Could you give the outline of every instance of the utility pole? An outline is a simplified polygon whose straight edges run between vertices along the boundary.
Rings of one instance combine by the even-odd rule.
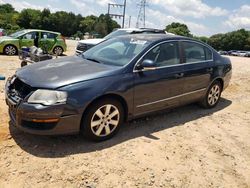
[[[129,27],[130,29],[131,21],[131,16],[129,16]]]
[[[124,4],[120,4],[110,3],[108,5],[108,15],[112,18],[123,18],[122,24],[122,28],[124,28],[125,24],[125,20],[126,8],[126,0],[124,0]],[[111,7],[116,8],[123,8],[123,14],[116,14],[110,13],[111,11]]]
[[[146,13],[145,6],[146,8],[146,0],[141,0],[139,4],[139,11],[137,19],[136,27],[139,28],[141,23],[142,23],[144,28],[145,28]]]

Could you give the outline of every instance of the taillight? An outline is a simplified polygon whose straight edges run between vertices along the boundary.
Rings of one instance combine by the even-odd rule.
[[[61,36],[61,40],[62,38],[65,44],[66,42],[65,37]]]

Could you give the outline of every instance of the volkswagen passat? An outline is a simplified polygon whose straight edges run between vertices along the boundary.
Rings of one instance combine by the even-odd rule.
[[[79,56],[74,56],[36,63],[18,70],[14,76],[8,79],[6,86],[6,101],[9,107],[10,118],[15,126],[24,131],[36,134],[50,135],[55,134],[68,134],[80,132],[90,139],[97,140],[105,140],[116,134],[123,122],[148,113],[189,103],[198,102],[205,108],[215,107],[219,101],[222,91],[228,86],[231,75],[231,63],[229,59],[221,56],[209,46],[199,41],[183,37],[163,34],[151,35],[138,34],[123,36],[108,40],[92,48]]]

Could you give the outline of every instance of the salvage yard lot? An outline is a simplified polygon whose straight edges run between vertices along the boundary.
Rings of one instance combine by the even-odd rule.
[[[166,112],[162,112],[140,119],[125,124],[115,138],[98,144],[86,140],[77,135],[50,137],[25,134],[9,126],[7,107],[4,100],[4,81],[0,81],[0,187],[82,187],[86,186],[93,187],[221,187],[250,187],[250,63],[250,58],[230,57],[233,65],[233,75],[230,85],[222,95],[222,100],[216,108],[209,110],[205,110],[194,104],[182,107]],[[7,77],[12,75],[21,64],[17,57],[11,57],[0,55],[0,73]],[[76,41],[67,41],[68,47],[67,55],[73,55]]]

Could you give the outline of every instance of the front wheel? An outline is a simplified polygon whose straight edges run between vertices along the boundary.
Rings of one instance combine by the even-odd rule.
[[[17,53],[17,48],[15,46],[11,45],[8,45],[4,47],[4,53],[7,55],[11,55],[9,56],[13,55],[16,55]]]
[[[220,82],[219,81],[215,81],[209,88],[204,99],[200,103],[202,107],[207,108],[211,108],[215,107],[218,103],[220,99],[222,90],[222,86]]]
[[[83,117],[83,121],[81,127],[81,131],[83,135],[92,140],[97,141],[101,141],[106,140],[114,136],[118,131],[124,119],[124,111],[123,107],[119,101],[111,99],[103,99],[98,101],[92,105],[90,107],[84,115]]]

